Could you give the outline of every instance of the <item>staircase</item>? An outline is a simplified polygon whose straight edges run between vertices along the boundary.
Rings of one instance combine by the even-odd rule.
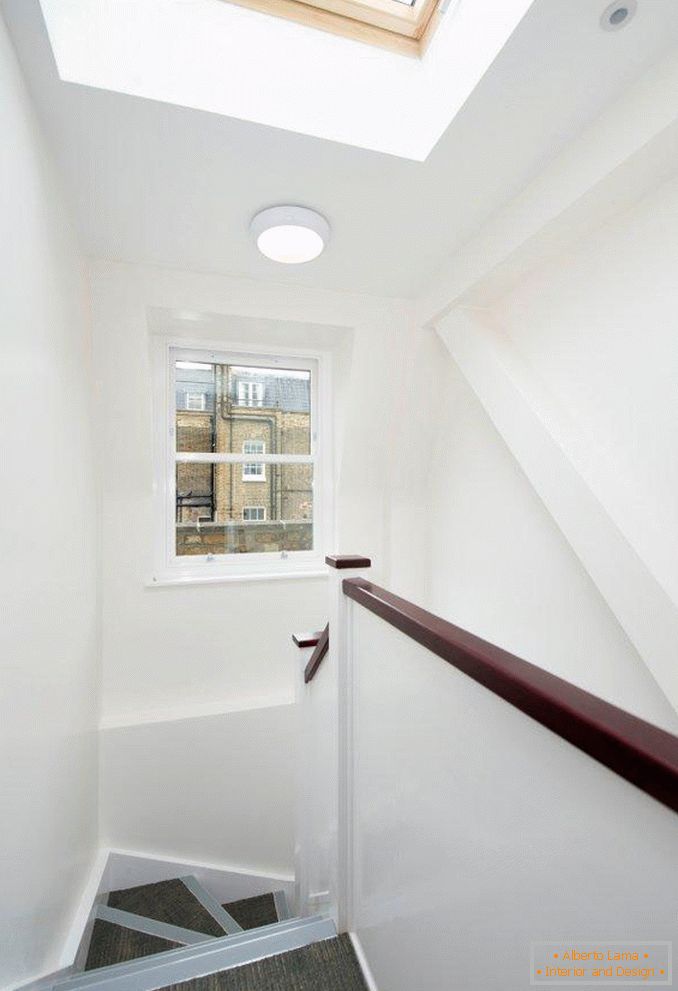
[[[194,876],[186,876],[114,891],[98,896],[87,946],[83,945],[71,972],[54,979],[48,986],[53,991],[149,991],[183,985],[187,991],[309,991],[317,988],[326,991],[366,991],[366,985],[349,936],[337,935],[333,920],[321,915],[306,918],[292,917],[284,891],[277,891],[221,904]]]

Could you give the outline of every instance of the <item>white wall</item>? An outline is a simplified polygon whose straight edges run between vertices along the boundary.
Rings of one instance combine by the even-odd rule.
[[[321,347],[338,347],[336,366],[343,415],[336,425],[336,547],[325,549],[370,553],[383,562],[388,530],[384,515],[388,456],[396,380],[401,368],[399,345],[407,326],[396,303],[330,293],[288,289],[244,280],[101,262],[91,266],[98,442],[102,455],[103,527],[103,725],[232,708],[245,703],[289,701],[294,693],[288,641],[292,631],[322,627],[327,614],[325,579],[299,579],[170,588],[153,586],[153,417],[151,379],[151,337],[159,333],[227,343],[249,337],[261,341],[267,325],[280,324],[276,336],[292,347],[317,338]],[[347,329],[354,335],[347,358]]]
[[[571,421],[574,433],[585,436],[588,456],[579,469],[626,536],[674,602],[678,605],[678,562],[675,551],[678,541],[678,390],[678,341],[675,328],[678,202],[678,178],[674,178],[650,192],[629,209],[549,263],[537,267],[508,295],[496,302],[487,316],[508,336]]]
[[[153,587],[153,429],[151,343],[156,334],[228,344],[250,342],[321,348],[332,354],[335,374],[336,542],[324,551],[372,553],[385,581],[389,530],[386,506],[391,441],[407,320],[398,302],[282,287],[240,279],[100,262],[91,265],[98,441],[102,450],[103,530],[103,697],[102,832],[113,847],[141,843],[141,852],[178,856],[218,857],[222,862],[283,870],[292,870],[293,826],[282,806],[274,831],[251,832],[246,816],[235,817],[229,829],[218,822],[231,802],[246,809],[248,816],[271,821],[274,790],[268,797],[262,783],[276,778],[290,786],[291,734],[285,717],[272,722],[257,774],[242,775],[235,769],[273,710],[283,712],[295,695],[290,636],[294,631],[322,628],[328,617],[326,578],[165,587]],[[190,841],[181,787],[163,795],[152,789],[145,806],[138,799],[166,747],[171,748],[177,780],[191,780],[210,823],[202,844]],[[225,771],[194,764],[194,748],[174,746],[190,726],[196,738],[212,739],[215,725],[229,740]],[[127,775],[136,760],[130,741],[144,738],[149,764]],[[163,820],[153,832],[151,809]],[[218,723],[211,721],[219,713],[230,713]]]
[[[0,852],[0,985],[20,983],[58,966],[62,943],[95,856],[97,821],[97,581],[94,465],[90,433],[90,364],[83,272],[61,195],[0,16],[0,194],[2,286],[0,293],[3,347],[0,375],[2,446],[0,481],[6,504],[0,519],[3,621],[0,627],[0,793],[2,797]]]
[[[678,728],[675,714],[566,540],[455,365],[450,359],[432,372],[440,400],[432,467],[430,552],[431,572],[427,607],[456,624],[644,718],[668,728]]]
[[[421,329],[413,323],[408,333],[407,348],[402,358],[394,419],[396,427],[392,440],[388,468],[388,499],[387,504],[388,538],[386,545],[388,560],[389,590],[416,602],[428,601],[431,572],[429,556],[431,534],[438,525],[432,514],[431,495],[435,481],[432,473],[433,449],[437,433],[441,396],[440,369],[450,361],[436,333],[431,329]]]
[[[673,550],[678,532],[674,495],[677,477],[675,381],[678,359],[673,330],[673,268],[676,258],[670,230],[678,209],[678,184],[675,178],[653,186],[640,199],[588,233],[570,241],[569,249],[535,265],[507,295],[490,294],[490,301],[483,302],[484,286],[440,322],[440,334],[499,431],[668,699],[678,709],[675,644],[678,633],[678,577]],[[608,199],[610,182],[602,184],[595,201]],[[627,162],[631,180],[644,165]]]
[[[676,346],[671,331],[675,253],[671,233],[676,211],[676,151],[678,140],[675,111],[676,52],[672,53],[617,99],[446,264],[429,293],[416,305],[420,322],[432,323],[520,467],[675,711],[678,707],[675,646],[678,635],[678,575],[675,562],[676,522],[675,393]]]
[[[403,357],[394,419],[398,426],[392,438],[388,467],[387,542],[389,588],[485,638],[657,724],[678,731],[678,717],[560,529],[503,440],[438,335],[432,329],[411,327]],[[548,350],[546,334],[542,334],[544,352]]]
[[[101,739],[101,841],[104,846],[139,851],[161,850],[169,858],[256,870],[268,874],[284,874],[293,872],[294,806],[294,705],[282,705],[215,715],[104,729]]]

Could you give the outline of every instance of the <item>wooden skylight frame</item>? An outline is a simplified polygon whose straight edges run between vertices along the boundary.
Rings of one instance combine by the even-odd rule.
[[[388,49],[399,54],[417,58],[422,56],[439,23],[441,15],[441,0],[416,0],[411,4],[398,0],[227,0],[241,6],[361,42]]]

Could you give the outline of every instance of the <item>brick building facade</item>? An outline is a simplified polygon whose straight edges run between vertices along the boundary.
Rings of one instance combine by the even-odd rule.
[[[184,452],[209,452],[251,454],[254,461],[242,464],[177,464],[176,493],[177,553],[192,554],[312,549],[313,478],[311,465],[290,464],[256,464],[257,454],[310,454],[310,373],[179,362],[176,375],[176,423],[177,449]]]

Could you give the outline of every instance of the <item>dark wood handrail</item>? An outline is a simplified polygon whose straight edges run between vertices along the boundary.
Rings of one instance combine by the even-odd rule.
[[[318,642],[322,635],[322,631],[317,632],[292,634],[292,639],[296,646],[300,648],[316,647]]]
[[[331,567],[338,570],[367,568],[371,567],[371,560],[365,556],[359,555],[328,555],[325,559],[326,564]]]
[[[673,810],[678,812],[678,737],[657,727],[522,659],[428,612],[364,579],[343,579],[342,586],[345,594],[488,689]]]
[[[327,624],[320,636],[313,653],[306,666],[304,673],[304,680],[307,685],[313,679],[323,659],[327,653],[329,648],[329,624]]]
[[[300,647],[314,646],[315,650],[305,669],[304,680],[308,684],[314,677],[329,649],[329,623],[322,632],[317,634],[294,635],[293,640]],[[325,559],[326,564],[332,568],[340,570],[371,568],[371,560],[363,555],[345,554],[347,555],[328,555]]]

